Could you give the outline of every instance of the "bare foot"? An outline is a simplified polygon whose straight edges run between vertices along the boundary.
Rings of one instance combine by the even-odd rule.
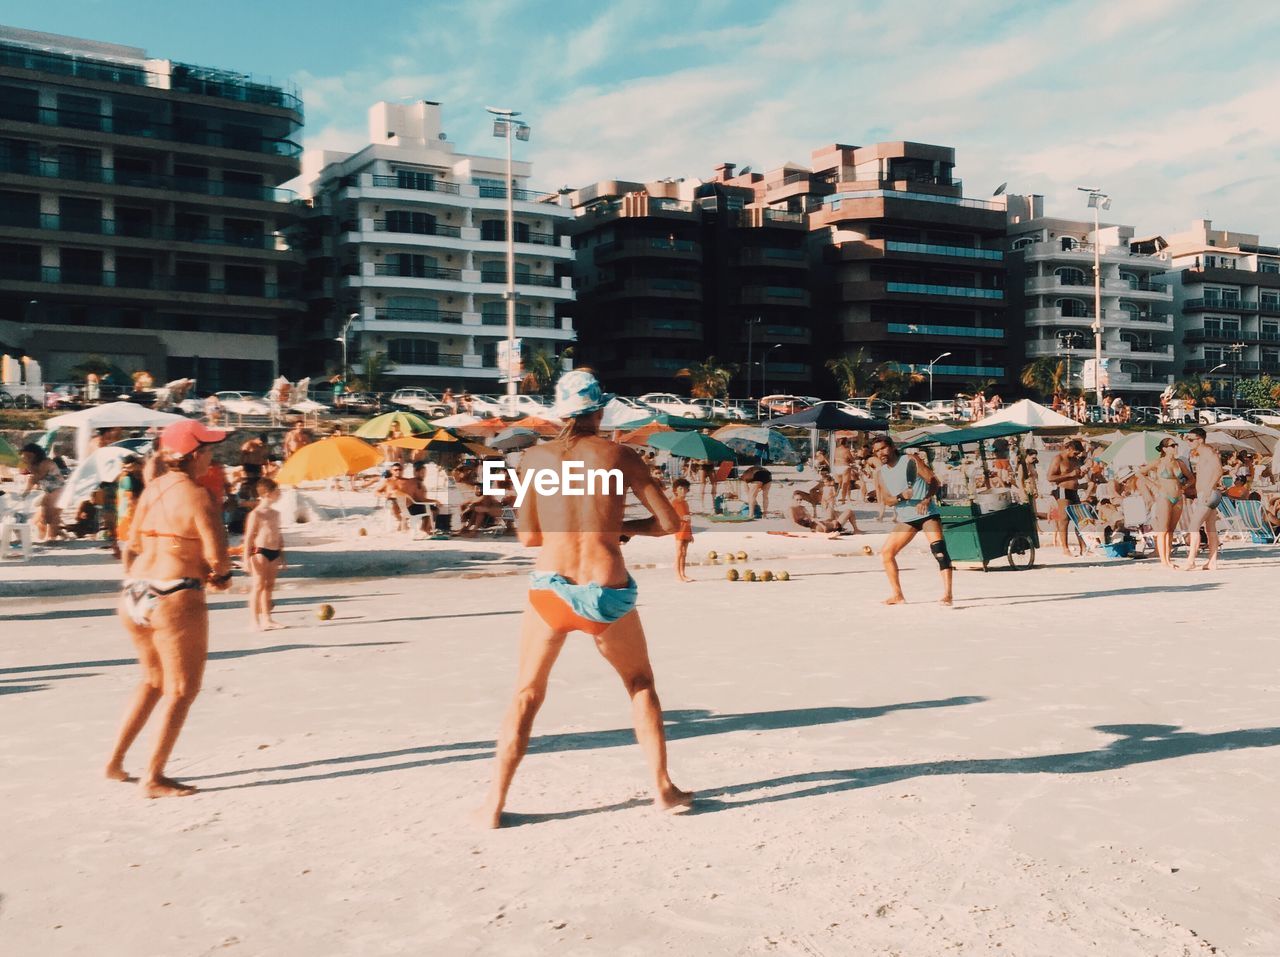
[[[694,800],[694,792],[680,790],[674,784],[670,784],[661,790],[654,799],[654,806],[658,809],[664,811],[671,811],[690,807]]]
[[[904,595],[898,594],[884,600],[883,604],[888,605],[906,604]]]
[[[113,762],[106,767],[105,772],[105,777],[111,780],[129,783],[136,781],[136,779],[127,773],[119,762]]]
[[[183,784],[173,779],[162,776],[153,781],[145,782],[141,785],[145,796],[149,798],[175,797],[188,796],[197,792],[197,787]]]
[[[278,622],[272,619],[268,621],[262,630],[267,631],[279,630],[288,628],[288,625]]]
[[[1208,562],[1199,570],[1206,571],[1216,570],[1217,566],[1216,561],[1212,562]]]
[[[497,829],[501,827],[502,810],[500,806],[496,807],[491,804],[477,809],[470,815],[473,824],[483,829]]]
[[[940,600],[940,604],[949,607],[953,606],[953,597],[950,595],[945,595]]]
[[[1181,566],[1173,566],[1171,563],[1170,567],[1175,567],[1182,571],[1189,571],[1196,570],[1197,566],[1194,564],[1185,565]]]

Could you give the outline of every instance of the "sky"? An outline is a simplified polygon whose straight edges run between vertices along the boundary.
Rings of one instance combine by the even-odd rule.
[[[224,0],[217,5],[147,0],[63,0],[47,5],[0,0],[0,24],[146,47],[151,55],[296,83],[305,103],[307,148],[356,149],[366,142],[366,110],[376,100],[442,102],[445,130],[462,152],[500,154],[483,110],[489,104],[522,110],[534,133],[516,154],[534,164],[533,186],[549,190],[607,179],[708,178],[717,162],[733,162],[762,172],[790,161],[807,165],[812,150],[836,142],[855,146],[902,139],[954,147],[966,195],[982,198],[1006,181],[1010,192],[1044,194],[1051,216],[1087,215],[1077,185],[1098,186],[1113,195],[1112,218],[1145,234],[1178,232],[1200,217],[1280,244],[1280,2],[1242,0],[1223,8],[1197,0],[934,0],[561,0],[275,1]]]

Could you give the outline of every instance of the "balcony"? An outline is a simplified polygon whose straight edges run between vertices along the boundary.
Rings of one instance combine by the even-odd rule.
[[[0,104],[0,120],[77,130],[98,134],[106,134],[193,145],[295,159],[301,158],[302,146],[288,139],[245,135],[217,130],[176,126],[152,118],[136,119],[132,115],[128,118],[47,107],[28,107],[16,104]]]
[[[601,298],[669,298],[691,300],[702,300],[701,284],[695,280],[654,278],[631,278],[624,280],[616,280],[600,284],[592,288],[583,290],[582,298],[593,296]]]
[[[860,190],[836,193],[822,199],[820,208],[823,212],[840,210],[842,203],[853,200],[874,199],[921,202],[995,212],[1004,215],[1005,205],[982,200],[969,199],[957,196],[880,189],[878,190]]]
[[[461,281],[463,272],[459,269],[453,269],[431,266],[402,266],[396,263],[375,263],[373,274],[377,276],[392,276],[410,279],[435,279]]]
[[[1228,298],[1195,298],[1185,300],[1182,305],[1183,312],[1224,312],[1247,313],[1260,313],[1260,303]],[[1276,309],[1280,314],[1280,305]]]
[[[163,190],[219,197],[229,197],[273,204],[289,203],[296,199],[296,193],[291,190],[228,182],[127,171],[93,165],[69,164],[64,166],[53,160],[23,160],[0,155],[0,172],[15,175],[56,179],[84,183],[94,183],[129,188]]]
[[[693,319],[642,317],[624,319],[615,331],[616,338],[702,340],[704,332],[702,323]]]
[[[453,324],[463,324],[463,314],[459,311],[448,311],[429,309],[422,309],[391,307],[375,309],[375,319],[380,321],[434,323]]]
[[[1002,263],[1005,255],[1003,251],[977,248],[893,241],[882,241],[885,251],[914,255],[934,256],[975,260],[998,263]]]
[[[0,211],[0,227],[51,231],[144,240],[152,240],[226,246],[242,249],[265,250],[280,252],[288,251],[289,247],[283,238],[272,233],[244,233],[222,230],[169,227],[159,226],[144,222],[123,221],[101,218],[71,217],[55,214],[42,214],[33,219],[21,218]]]
[[[1225,377],[1235,375],[1257,374],[1262,371],[1262,363],[1257,361],[1244,361],[1234,362],[1224,359],[1187,359],[1184,363],[1184,372],[1191,373],[1205,373],[1219,365],[1224,365],[1217,374]]]
[[[885,282],[885,292],[900,294],[940,296],[993,300],[1004,300],[1004,292],[1000,289],[988,289],[972,287],[902,282]]]
[[[684,261],[701,262],[703,257],[700,245],[692,241],[650,238],[648,239],[633,239],[606,243],[595,247],[593,254],[594,261],[598,263],[614,261],[626,258],[655,258],[668,260],[675,259]]]
[[[517,272],[514,279],[516,285],[557,288],[561,288],[562,284],[560,279],[554,276],[537,275]],[[508,278],[506,270],[482,269],[480,282],[488,284],[507,284]]]
[[[76,270],[45,266],[23,266],[12,263],[0,266],[0,280],[15,282],[84,286],[104,289],[121,289],[162,292],[176,292],[267,299],[288,299],[297,298],[290,292],[280,290],[275,283],[198,277],[158,275],[139,272],[118,272],[106,270]]]
[[[401,176],[371,175],[371,183],[373,187],[402,189],[426,192],[436,192],[451,195],[459,195],[461,191],[459,184],[420,174],[411,173]]]
[[[808,307],[811,303],[810,293],[805,289],[787,286],[753,286],[743,286],[740,293],[740,302],[745,305],[777,305],[801,307]]]
[[[1029,294],[1051,294],[1065,292],[1082,295],[1087,291],[1091,294],[1095,283],[1091,277],[1083,277],[1054,275],[1052,276],[1035,276],[1026,278],[1024,285],[1024,291]]]
[[[759,247],[746,247],[741,250],[735,265],[750,268],[769,266],[788,268],[808,269],[809,264],[807,251],[802,249]]]
[[[1002,379],[1005,374],[1005,367],[976,365],[949,365],[933,364],[933,376],[951,376],[977,378],[989,378]],[[889,364],[903,370],[913,372],[928,373],[929,367],[928,363],[910,364],[895,362]]]
[[[387,219],[374,220],[374,231],[410,235],[425,235],[461,238],[461,228],[438,224],[421,226],[416,228],[409,228],[403,224],[394,221],[389,227]]]
[[[493,187],[447,181],[425,172],[401,171],[396,175],[378,175],[362,173],[350,180],[343,180],[342,193],[345,198],[382,203],[422,203],[456,209],[471,208],[482,212],[505,213],[505,191],[500,185]],[[567,221],[573,218],[573,211],[545,200],[547,193],[525,189],[515,189],[513,193],[513,211],[518,216],[536,216],[540,218]],[[539,233],[544,241],[532,240],[531,244],[556,246],[559,240],[545,233]],[[524,242],[518,236],[516,242]]]
[[[517,315],[515,318],[517,327],[523,328],[560,329],[559,320],[551,316]],[[496,326],[504,327],[508,324],[506,314],[483,314],[482,319],[482,325],[491,327]]]
[[[889,333],[897,335],[994,339],[1003,340],[1005,336],[1004,329],[992,328],[889,322],[886,327]]]
[[[779,227],[797,231],[804,230],[806,226],[805,214],[770,208],[748,207],[730,214],[730,223],[732,227],[745,229]]]

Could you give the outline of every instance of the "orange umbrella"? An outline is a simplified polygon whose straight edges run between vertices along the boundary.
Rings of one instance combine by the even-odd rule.
[[[469,425],[457,427],[459,431],[488,436],[493,436],[509,427],[509,423],[498,417],[492,417]]]
[[[449,451],[468,451],[481,457],[491,457],[500,453],[483,445],[462,440],[452,435],[446,430],[440,429],[430,436],[412,437],[404,437],[389,441],[385,444],[392,447],[414,450]]]
[[[508,426],[527,429],[537,432],[540,436],[547,437],[558,435],[564,426],[555,422],[535,416],[528,416],[513,423]]]
[[[377,451],[361,439],[350,436],[336,436],[303,446],[288,459],[275,477],[275,481],[282,485],[295,485],[308,481],[317,481],[344,475],[354,475],[376,465],[382,460]]]
[[[656,433],[674,431],[671,427],[657,422],[653,422],[623,435],[619,440],[622,444],[633,444],[646,445],[649,438]]]

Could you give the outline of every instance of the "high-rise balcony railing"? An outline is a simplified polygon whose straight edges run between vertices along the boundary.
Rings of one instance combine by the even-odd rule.
[[[461,228],[439,224],[416,224],[380,219],[374,221],[374,230],[378,232],[385,232],[397,234],[422,235],[433,235],[456,238],[461,237]]]
[[[266,249],[284,251],[288,248],[283,238],[268,233],[251,233],[203,228],[169,227],[140,221],[70,216],[63,214],[41,214],[37,216],[14,215],[11,211],[0,210],[0,226],[4,226],[117,237],[229,246],[242,249]]]
[[[432,309],[422,309],[403,307],[389,307],[375,310],[375,319],[390,321],[423,322],[433,322],[451,324],[462,324],[463,318],[461,311],[448,311]]]
[[[998,300],[1004,300],[1004,292],[1000,289],[989,289],[972,287],[906,282],[886,282],[885,286],[886,292],[927,295]]]
[[[60,163],[55,160],[39,160],[0,155],[0,173],[147,189],[156,189],[221,197],[229,197],[269,203],[287,203],[296,199],[296,193],[290,190],[253,184],[188,177],[177,177],[139,171],[119,170],[94,164]]]
[[[560,287],[560,280],[553,276],[523,274],[517,272],[514,278],[515,285],[551,287]],[[506,283],[508,279],[506,270],[484,269],[481,273],[481,283]]]
[[[887,323],[887,329],[890,334],[995,339],[1003,339],[1005,334],[1003,329],[995,328],[906,323]]]
[[[558,327],[557,320],[552,316],[519,315],[515,317],[517,327],[553,329]],[[505,313],[499,314],[482,314],[482,325],[491,326],[504,326],[508,323]]]
[[[244,279],[224,279],[194,276],[158,275],[141,271],[116,271],[67,267],[34,266],[10,263],[0,265],[0,279],[60,285],[76,285],[107,288],[183,292],[271,299],[291,298],[291,292],[282,292],[275,283]]]
[[[1003,251],[977,248],[906,242],[889,240],[884,242],[886,251],[893,252],[993,261],[1002,261],[1004,257]]]
[[[375,263],[374,275],[398,277],[409,279],[414,278],[424,279],[461,280],[461,270],[427,265],[422,266],[412,265],[404,265],[397,263]]]
[[[0,103],[0,119],[71,129],[80,129],[101,133],[158,140],[294,158],[301,157],[302,146],[288,139],[254,136],[209,129],[178,126],[151,118],[137,117],[132,114],[106,115],[49,107],[39,107],[13,103]]]
[[[1182,307],[1186,312],[1199,311],[1222,311],[1255,313],[1260,311],[1258,302],[1232,298],[1210,297],[1204,297],[1184,300]]]
[[[458,184],[423,175],[390,176],[382,175],[372,175],[372,186],[380,188],[393,188],[458,195],[461,190]]]

